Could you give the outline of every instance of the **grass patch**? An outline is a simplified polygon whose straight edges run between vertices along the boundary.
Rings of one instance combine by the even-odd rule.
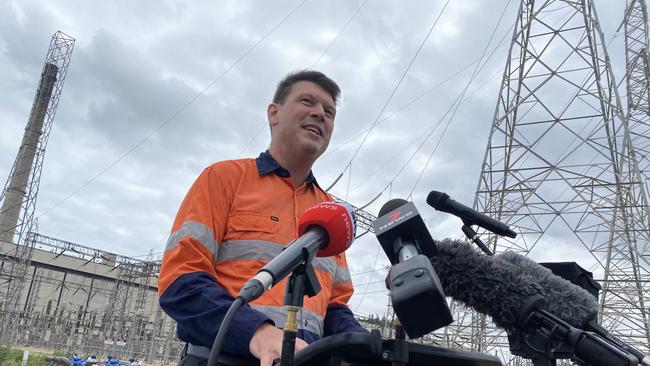
[[[5,366],[20,366],[22,361],[24,351],[20,349],[5,345],[0,345],[0,365]],[[50,366],[45,360],[43,355],[34,353],[30,353],[29,357],[27,361],[27,366]]]

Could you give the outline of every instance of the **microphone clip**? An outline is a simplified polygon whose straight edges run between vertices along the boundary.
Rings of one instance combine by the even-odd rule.
[[[477,232],[472,229],[470,225],[464,221],[463,220],[463,225],[461,229],[468,239],[473,242],[486,254],[492,256],[493,254],[490,250],[482,241],[478,235]]]

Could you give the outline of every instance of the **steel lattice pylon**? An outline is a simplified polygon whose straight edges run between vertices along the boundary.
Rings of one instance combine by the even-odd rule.
[[[0,342],[8,338],[15,329],[13,325],[17,318],[17,301],[20,296],[30,257],[33,240],[30,240],[28,233],[33,230],[34,213],[45,151],[67,71],[75,40],[59,31],[52,36],[35,98],[20,148],[0,197],[0,244],[4,244],[5,250],[1,252],[0,287]]]
[[[647,250],[649,229],[647,199],[626,120],[624,116],[596,12],[591,1],[525,0],[521,3],[475,199],[475,208],[514,227],[519,235],[514,241],[485,234],[486,243],[495,251],[513,250],[521,252],[556,253],[566,261],[576,260],[576,256],[586,256],[602,285],[600,317],[603,325],[626,342],[647,353],[650,341],[647,307],[650,302],[650,267]],[[484,330],[487,346],[504,344],[503,338],[488,337],[492,332]],[[570,254],[561,254],[560,247]]]
[[[650,89],[649,85],[650,77],[650,66],[648,62],[648,21],[646,0],[628,0],[623,23],[625,35],[626,66],[627,118],[630,133],[637,155],[640,173],[644,180],[647,193],[649,189],[650,171]]]

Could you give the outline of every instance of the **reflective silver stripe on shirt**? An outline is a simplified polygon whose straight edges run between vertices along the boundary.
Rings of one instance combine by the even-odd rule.
[[[270,261],[282,252],[284,245],[268,241],[254,240],[232,240],[228,241],[224,241],[220,247],[216,261],[237,260],[253,260]],[[319,269],[328,272],[333,278],[337,268],[334,258],[325,258],[315,257],[312,262],[315,269]]]
[[[333,284],[349,282],[351,282],[351,275],[348,268],[346,267],[337,267],[335,273],[333,281]]]
[[[218,253],[218,247],[211,229],[201,223],[193,221],[185,221],[177,231],[171,233],[165,248],[165,252],[174,248],[179,244],[180,240],[188,236],[193,238],[212,253],[214,258],[216,258]]]
[[[324,325],[322,317],[308,310],[301,308],[297,316],[298,328],[309,331],[322,337],[324,333],[323,329]],[[287,310],[283,307],[271,306],[250,305],[256,310],[271,318],[277,327],[283,328],[287,318]]]

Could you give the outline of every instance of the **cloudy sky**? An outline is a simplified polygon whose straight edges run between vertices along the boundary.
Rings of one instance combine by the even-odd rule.
[[[51,36],[59,29],[77,40],[47,148],[36,212],[42,234],[131,256],[162,252],[174,215],[188,187],[205,166],[224,159],[257,156],[270,142],[265,111],[278,80],[292,69],[318,68],[339,82],[343,92],[330,149],[313,168],[318,181],[326,187],[344,173],[331,192],[361,207],[383,191],[383,195],[366,209],[374,215],[389,198],[408,198],[414,200],[435,238],[460,236],[460,220],[434,211],[425,204],[426,194],[433,189],[447,192],[458,201],[472,205],[519,3],[518,0],[489,0],[421,1],[350,0],[326,1],[110,1],[0,1],[0,173],[4,183],[17,153]],[[384,313],[387,298],[382,286],[387,261],[374,236],[366,234],[348,253],[357,293],[350,304],[359,313]],[[611,40],[622,18],[624,1],[598,1],[597,5],[605,37]],[[618,77],[622,76],[622,36],[614,37],[610,51]],[[538,258],[562,260],[562,254],[545,252]],[[466,90],[464,102],[454,110],[454,101]]]

